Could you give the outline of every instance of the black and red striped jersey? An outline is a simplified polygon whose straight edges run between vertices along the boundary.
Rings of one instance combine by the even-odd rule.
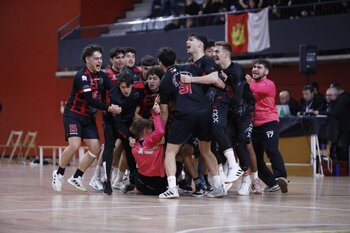
[[[159,91],[155,92],[152,92],[149,88],[147,84],[147,82],[145,82],[145,87],[143,100],[140,106],[140,108],[139,115],[143,117],[143,118],[147,118],[147,119],[151,117],[151,112],[156,98],[159,93]]]
[[[136,83],[144,83],[143,74],[142,75],[142,70],[141,70],[137,67],[136,66],[129,68],[130,67],[126,67],[127,70],[132,73],[133,81],[134,85]]]
[[[105,72],[110,79],[112,83],[116,88],[117,86],[118,75],[121,73],[122,70],[118,71],[114,70],[111,66],[107,66],[105,70]]]
[[[105,70],[105,71],[107,75],[111,81],[113,86],[116,88],[118,88],[118,77],[122,71],[117,71],[112,68],[109,66],[107,66]],[[109,105],[110,105],[110,93],[107,89],[106,91],[102,93],[101,97],[101,101],[106,104]]]
[[[100,103],[101,95],[105,90],[111,90],[113,87],[107,75],[102,71],[95,73],[91,72],[85,67],[76,73],[73,83],[72,91],[65,107],[65,111],[69,111],[77,113],[84,116],[95,116],[97,109],[107,110],[108,105]],[[94,106],[88,103],[89,100],[84,97],[85,95],[91,93]]]

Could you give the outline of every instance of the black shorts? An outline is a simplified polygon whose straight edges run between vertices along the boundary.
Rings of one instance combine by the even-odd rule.
[[[138,191],[139,191],[145,195],[158,195],[166,191],[168,183],[167,182],[167,177],[158,177],[160,176],[155,177],[151,177],[145,176],[137,172],[136,173],[135,184]]]
[[[63,120],[65,133],[65,138],[66,142],[70,137],[79,137],[82,139],[99,139],[99,135],[98,130],[96,124],[95,118],[91,117],[86,117],[73,112],[67,111],[65,111],[63,116]]]
[[[212,120],[214,125],[217,125],[222,127],[225,128],[227,127],[227,121],[229,108],[228,103],[224,102],[220,102],[217,104],[212,106]]]
[[[199,141],[211,141],[211,130],[212,118],[210,109],[202,109],[204,110],[184,114],[180,113],[176,113],[169,127],[168,139],[168,143],[176,144],[178,145],[187,143],[191,137],[197,137]]]
[[[251,121],[251,116],[249,115],[244,115],[246,116],[236,117],[234,119],[230,120],[230,128],[231,134],[235,142],[242,142],[247,144],[250,142],[253,128],[253,125]]]

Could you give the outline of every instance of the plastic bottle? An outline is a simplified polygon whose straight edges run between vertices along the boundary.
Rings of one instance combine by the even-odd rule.
[[[279,117],[284,117],[284,109],[282,107],[280,110]]]
[[[340,164],[338,162],[335,164],[335,168],[334,175],[336,176],[340,176]]]

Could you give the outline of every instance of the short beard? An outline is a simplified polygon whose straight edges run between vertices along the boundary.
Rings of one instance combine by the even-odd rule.
[[[264,77],[260,77],[258,78],[253,78],[254,80],[259,81]]]

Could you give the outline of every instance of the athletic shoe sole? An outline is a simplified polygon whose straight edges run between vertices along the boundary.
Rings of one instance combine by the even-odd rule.
[[[68,179],[68,183],[75,187],[77,189],[84,192],[87,192],[87,189],[84,187],[80,187],[76,185],[73,181],[70,180],[72,179]]]
[[[280,177],[276,179],[277,183],[280,188],[282,193],[287,193],[288,191],[288,182],[285,178],[281,177]]]
[[[58,176],[57,171],[58,170],[54,170],[52,174],[52,178],[53,178],[52,182],[52,186],[55,191],[57,192],[61,192],[61,190],[57,189],[53,182],[55,179],[56,181],[55,176]]]

